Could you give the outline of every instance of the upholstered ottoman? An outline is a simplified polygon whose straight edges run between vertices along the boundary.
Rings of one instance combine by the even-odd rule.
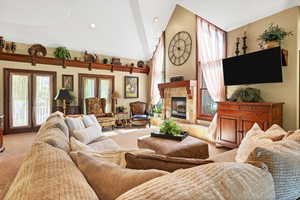
[[[139,138],[138,139],[137,144],[139,148],[144,148],[153,150],[158,154],[159,154],[176,157],[194,158],[198,158],[203,159],[208,158],[209,153],[208,150],[208,144],[196,138],[190,136],[186,137],[183,141],[179,141],[173,140],[154,137],[149,136],[151,135],[147,135]]]

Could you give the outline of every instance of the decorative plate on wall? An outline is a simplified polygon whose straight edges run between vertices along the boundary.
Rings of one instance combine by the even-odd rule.
[[[169,59],[171,63],[177,66],[183,65],[189,58],[191,53],[192,45],[192,39],[189,33],[185,31],[181,31],[181,32],[176,33],[174,37],[172,39],[169,45],[168,52]]]

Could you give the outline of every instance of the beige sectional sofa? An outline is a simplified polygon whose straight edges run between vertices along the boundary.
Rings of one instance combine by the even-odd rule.
[[[245,199],[253,200],[258,199],[267,200],[275,199],[274,183],[271,175],[264,164],[257,164],[253,165],[249,164],[233,162],[237,150],[232,150],[215,156],[210,158],[216,162],[187,169],[181,169],[176,171],[151,180],[134,188],[119,196],[117,200],[176,200],[227,199],[240,200]],[[70,132],[63,116],[59,113],[54,113],[48,118],[47,122],[42,125],[31,148],[18,173],[5,196],[5,200],[95,200],[99,198],[88,182],[85,176],[73,161],[70,156]],[[87,145],[99,151],[120,149],[120,146],[111,139],[106,137],[100,137]]]

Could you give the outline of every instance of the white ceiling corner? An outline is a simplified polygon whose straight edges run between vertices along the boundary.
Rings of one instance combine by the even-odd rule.
[[[93,53],[144,60],[151,58],[156,45],[161,34],[165,29],[177,3],[227,31],[229,31],[239,27],[288,8],[300,5],[300,0],[222,0],[114,0],[90,0],[86,1],[80,0],[57,0],[45,1],[31,0],[21,1],[1,0],[0,7],[0,35],[5,37],[8,40],[27,43],[40,43],[46,46],[54,47],[59,46],[65,46],[72,50],[87,50]],[[96,25],[95,29],[89,28],[92,23]],[[158,22],[153,21],[154,17],[158,17]]]

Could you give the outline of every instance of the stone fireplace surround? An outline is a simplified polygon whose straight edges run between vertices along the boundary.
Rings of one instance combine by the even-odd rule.
[[[163,115],[165,119],[172,119],[179,122],[186,123],[192,123],[192,124],[196,123],[197,117],[197,99],[196,97],[197,93],[196,88],[197,90],[197,81],[195,80],[185,80],[187,81],[182,81],[167,83],[160,84],[158,85],[160,92],[160,94],[164,101],[163,102]],[[175,118],[171,116],[172,108],[172,97],[186,97],[186,119]]]

